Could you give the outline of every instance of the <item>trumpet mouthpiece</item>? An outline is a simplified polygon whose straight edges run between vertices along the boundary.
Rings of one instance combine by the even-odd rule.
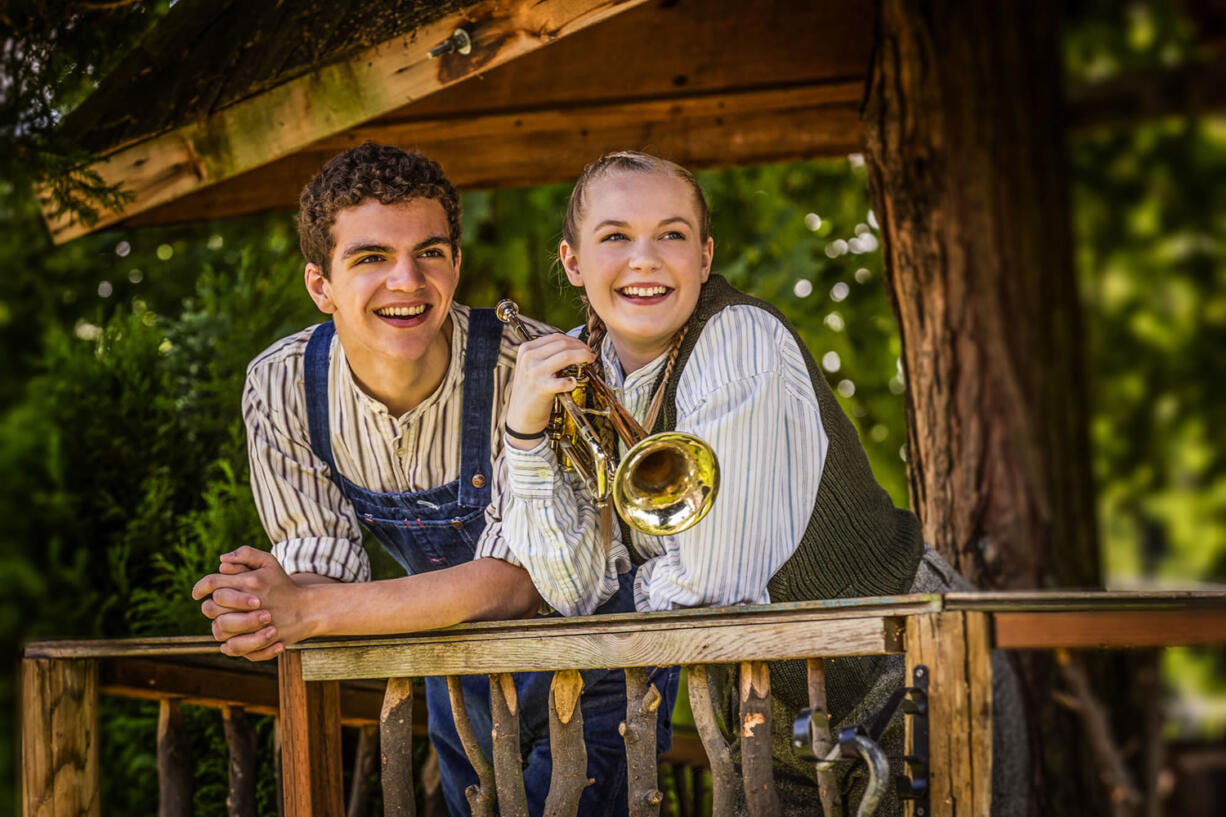
[[[517,304],[512,299],[504,299],[499,301],[495,308],[496,317],[501,321],[508,324],[514,317],[518,316],[519,312]]]

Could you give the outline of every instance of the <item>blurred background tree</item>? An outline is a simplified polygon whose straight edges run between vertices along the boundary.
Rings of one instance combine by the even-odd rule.
[[[134,41],[170,6],[166,1],[107,4],[51,2],[0,7],[0,279],[0,336],[7,362],[0,379],[0,638],[0,733],[15,735],[13,674],[21,640],[37,637],[202,633],[206,628],[186,590],[226,549],[266,541],[252,507],[238,404],[245,364],[264,345],[319,318],[303,291],[293,216],[282,214],[146,230],[114,230],[52,247],[30,192],[33,180],[73,153],[56,139],[54,124]],[[1119,587],[1156,579],[1184,584],[1226,582],[1226,266],[1222,239],[1226,225],[1226,117],[1200,116],[1103,126],[1071,139],[1076,255],[1086,312],[1094,453],[1106,576]],[[860,431],[877,476],[901,506],[906,504],[905,433],[897,330],[881,277],[881,253],[860,156],[843,159],[700,173],[713,210],[717,268],[738,286],[775,303],[799,328]],[[531,314],[566,328],[578,322],[578,302],[552,265],[568,188],[556,186],[465,195],[464,270],[458,300],[484,306],[510,294]],[[1082,0],[1071,7],[1065,40],[1069,82],[1095,82],[1135,70],[1168,68],[1197,56],[1195,32],[1175,2]],[[154,789],[153,716],[139,705],[108,703],[104,736],[106,810],[146,808]],[[1173,734],[1223,735],[1223,661],[1214,653],[1173,649],[1166,656],[1168,682],[1177,690],[1169,726]],[[224,767],[202,763],[197,772],[198,813],[224,814]],[[15,740],[0,743],[0,803],[16,803]],[[190,720],[200,746],[221,746],[220,719],[202,712]]]

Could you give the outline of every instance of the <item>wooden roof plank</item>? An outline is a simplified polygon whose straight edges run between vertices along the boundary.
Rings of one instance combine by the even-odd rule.
[[[106,183],[123,185],[134,197],[123,209],[103,214],[98,224],[88,227],[59,210],[45,187],[38,193],[53,240],[58,244],[285,156],[312,143],[529,52],[639,4],[646,0],[552,0],[501,2],[486,0],[404,35],[233,104],[208,117],[123,149],[90,166]],[[428,58],[427,51],[462,25],[473,36],[473,50],[469,55],[449,54],[436,61]]]

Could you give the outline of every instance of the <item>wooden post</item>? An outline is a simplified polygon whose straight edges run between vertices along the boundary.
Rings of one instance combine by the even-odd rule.
[[[587,753],[583,730],[583,717],[579,703],[583,685],[582,675],[576,669],[555,672],[551,683],[549,699],[549,728],[552,765],[550,786],[544,808],[544,817],[574,817],[578,812],[580,799],[584,790],[595,781],[587,777]]]
[[[369,800],[369,777],[373,773],[379,746],[379,728],[372,726],[362,726],[359,731],[359,741],[355,757],[347,810],[347,817],[363,817],[367,813]]]
[[[249,723],[242,707],[222,707],[223,724],[229,755],[229,793],[227,799],[228,817],[256,817],[256,778],[258,759],[258,744],[256,732]]]
[[[522,771],[517,694],[511,673],[500,673],[490,675],[492,730],[493,765],[500,817],[527,817],[527,804]]]
[[[380,721],[380,733],[382,752],[382,776],[385,813],[389,817],[415,817],[414,783],[412,768],[412,713],[413,699],[412,682],[410,678],[389,678],[387,685]]]
[[[282,750],[283,808],[285,817],[341,817],[344,813],[342,774],[339,685],[336,681],[306,682],[302,675],[301,653],[291,649],[279,657],[280,719]]]
[[[478,783],[468,786],[465,792],[473,817],[493,817],[496,800],[496,789],[494,781],[494,771],[490,761],[483,752],[472,728],[462,693],[461,680],[459,676],[447,676],[447,682],[450,702],[456,730],[466,754],[478,777]]]
[[[187,817],[192,814],[194,781],[190,744],[183,720],[180,703],[177,699],[164,698],[159,701],[159,717],[157,733],[157,762],[159,785],[159,817]]]
[[[724,815],[733,813],[737,780],[729,746],[719,728],[712,701],[706,665],[693,665],[686,668],[689,680],[688,689],[695,725],[707,755],[712,775],[712,815]],[[697,808],[701,808],[701,797],[696,795]]]
[[[97,706],[98,697],[97,664],[92,660],[46,659],[25,659],[22,663],[22,774],[24,817],[96,817],[100,814]]]
[[[974,612],[922,614],[909,619],[906,636],[907,683],[912,680],[916,666],[928,667],[929,771],[931,817],[989,817],[991,805],[992,751],[992,676],[989,614]],[[912,751],[908,722],[908,754]],[[910,803],[907,812],[915,817]]]
[[[820,760],[828,752],[832,745],[827,708],[827,701],[824,666],[824,660],[820,658],[812,658],[807,660],[807,672],[809,705],[813,713],[813,728],[817,736],[813,748]],[[836,773],[833,769],[826,768],[817,772],[819,791],[823,813],[827,817],[841,814],[841,796]]]
[[[627,719],[618,727],[626,746],[630,817],[657,817],[664,794],[658,789],[657,737],[658,708],[663,700],[659,690],[648,681],[647,669],[640,667],[626,669]]]
[[[770,680],[769,667],[766,662],[757,661],[740,663],[740,731],[743,774],[749,817],[773,817],[779,813],[779,804],[774,785],[770,720]]]

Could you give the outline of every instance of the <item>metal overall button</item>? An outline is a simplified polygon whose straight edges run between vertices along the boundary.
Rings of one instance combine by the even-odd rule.
[[[464,528],[464,523],[461,519],[457,518],[453,518],[450,523],[451,527],[457,530],[460,530]]]
[[[480,489],[484,487],[486,483],[486,479],[483,474],[477,473],[471,478],[471,483],[475,488]]]

